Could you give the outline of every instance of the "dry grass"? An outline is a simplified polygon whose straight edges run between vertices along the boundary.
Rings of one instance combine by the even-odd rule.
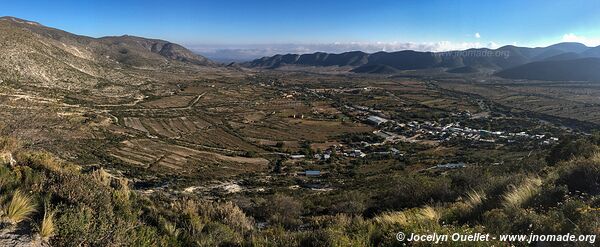
[[[180,229],[178,229],[176,225],[172,223],[165,220],[164,219],[162,225],[165,232],[169,235],[175,237],[179,236],[181,232]]]
[[[419,215],[424,219],[433,222],[437,222],[440,220],[441,216],[439,212],[434,208],[429,206],[426,206],[420,209]]]
[[[245,215],[245,213],[237,206],[231,202],[226,202],[217,207],[216,214],[212,217],[236,229],[243,231],[248,231],[252,229],[254,224],[253,220]]]
[[[596,151],[598,152],[594,152],[594,153],[589,159],[595,163],[600,163],[600,152]]]
[[[49,209],[49,205],[45,205],[45,210],[44,217],[41,224],[39,232],[39,236],[42,240],[47,241],[53,236],[54,236],[56,232],[56,228],[54,222],[54,216],[55,212],[50,210]]]
[[[118,198],[120,198],[123,202],[127,202],[130,200],[131,192],[129,185],[129,181],[127,179],[123,178],[120,178],[116,179],[116,184],[117,186],[115,192],[114,192]]]
[[[485,199],[487,198],[484,192],[477,191],[473,190],[473,191],[467,193],[465,202],[464,202],[467,207],[472,209],[473,208],[477,207],[482,204]]]
[[[252,230],[254,225],[254,220],[246,215],[238,206],[231,202],[221,203],[214,203],[198,202],[190,200],[189,200],[175,204],[174,206],[178,211],[182,212],[190,217],[190,221],[188,222],[188,230],[191,232],[201,231],[205,223],[209,220],[218,221],[232,228],[243,232]]]
[[[13,195],[11,200],[3,208],[3,217],[5,221],[11,224],[16,224],[24,220],[28,219],[29,216],[36,211],[35,206],[31,198],[27,195],[22,194],[20,191],[16,191]]]
[[[93,179],[106,186],[110,186],[111,180],[111,175],[102,168],[99,169],[94,171],[93,171],[91,175]]]
[[[14,158],[13,157],[13,153],[17,151],[21,146],[21,145],[18,141],[13,138],[10,138],[0,137],[0,164],[10,164],[11,166],[16,164],[16,162]]]
[[[404,226],[411,224],[415,224],[419,225],[429,223],[436,223],[441,219],[441,215],[434,207],[427,206],[417,209],[413,209],[405,211],[397,212],[391,212],[383,214],[375,218],[375,222],[384,225],[393,225],[398,224]]]
[[[13,138],[4,137],[0,137],[0,153],[10,153],[14,152],[20,148],[21,146],[20,142]]]
[[[532,178],[528,179],[519,186],[514,187],[514,188],[506,193],[503,198],[504,200],[503,205],[508,208],[517,208],[521,207],[531,200],[539,191],[542,181],[540,178]]]

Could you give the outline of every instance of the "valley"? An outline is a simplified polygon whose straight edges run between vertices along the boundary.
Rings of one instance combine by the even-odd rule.
[[[595,79],[596,48],[572,42],[534,48],[506,46],[495,49],[470,49],[459,53],[499,53],[507,56],[467,56],[418,51],[325,53],[276,55],[242,63],[218,64],[172,42],[126,35],[94,38],[69,33],[10,16],[0,19],[0,136],[0,204],[26,194],[25,203],[44,206],[27,213],[32,219],[12,220],[0,213],[0,243],[9,236],[35,236],[38,222],[46,222],[56,214],[57,228],[52,236],[30,241],[67,247],[78,241],[81,246],[328,246],[389,246],[406,245],[395,235],[399,230],[418,233],[431,232],[554,233],[599,233],[598,220],[600,123],[600,85]],[[584,79],[578,73],[556,76],[547,72],[556,66],[567,70],[582,59],[591,61]]]
[[[564,136],[566,127],[574,129],[570,134],[587,133],[594,124],[593,115],[586,114],[586,119],[569,117],[578,106],[582,112],[593,109],[593,89],[587,88],[587,98],[574,88],[544,87],[532,82],[525,85],[500,79],[496,82],[469,82],[461,77],[428,79],[344,74],[334,75],[293,72],[263,71],[214,79],[200,77],[161,84],[159,94],[142,94],[117,100],[118,104],[105,104],[104,100],[95,103],[91,97],[81,101],[72,96],[51,96],[40,90],[24,89],[14,85],[3,85],[2,104],[8,120],[3,130],[27,142],[29,148],[48,150],[68,160],[91,167],[103,166],[110,173],[130,179],[142,191],[162,191],[168,193],[181,193],[190,189],[226,182],[242,187],[250,197],[266,193],[298,191],[294,186],[300,186],[307,194],[315,193],[315,188],[347,190],[364,180],[388,176],[389,172],[403,174],[407,169],[415,171],[450,162],[468,162],[470,169],[513,161],[515,155],[540,155]],[[297,174],[308,170],[316,170],[326,175],[308,180],[296,178]],[[391,121],[377,126],[367,120],[372,115]],[[575,98],[569,107],[549,97],[559,94],[561,99]],[[204,195],[232,196],[225,190],[207,190]],[[358,179],[356,173],[366,169],[376,171]],[[355,167],[354,163],[375,162],[375,164]],[[494,152],[494,156],[480,157],[483,152]],[[269,181],[257,185],[250,181]],[[324,159],[323,154],[336,159]],[[312,180],[318,181],[318,185],[310,184]],[[546,116],[542,121],[537,115]]]

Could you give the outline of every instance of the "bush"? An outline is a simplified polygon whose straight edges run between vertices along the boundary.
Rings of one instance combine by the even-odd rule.
[[[300,219],[303,209],[302,203],[298,201],[294,198],[289,196],[281,195],[276,195],[270,200],[269,200],[267,206],[266,204],[265,212],[268,217],[269,222],[274,225],[281,225],[289,229],[295,228],[303,222]]]
[[[418,207],[429,203],[454,201],[457,197],[456,193],[450,189],[450,184],[447,178],[434,178],[417,175],[416,176],[397,178],[399,180],[394,182],[395,185],[384,192],[381,198],[383,202],[380,206],[386,209],[397,210]]]
[[[600,194],[600,164],[597,163],[591,160],[577,160],[571,162],[565,167],[559,171],[559,177],[556,183],[566,185],[571,192],[582,192],[594,195]]]
[[[569,160],[575,157],[579,157],[588,158],[592,156],[598,148],[589,141],[585,139],[578,139],[574,140],[569,138],[563,140],[553,147],[550,152],[546,159],[549,164],[553,165],[561,161]]]

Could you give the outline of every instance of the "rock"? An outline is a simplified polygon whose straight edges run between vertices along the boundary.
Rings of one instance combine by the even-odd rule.
[[[0,164],[10,164],[11,166],[15,166],[17,162],[16,161],[13,156],[12,153],[1,153],[0,156]]]
[[[38,240],[34,240],[31,236],[31,231],[21,228],[19,229],[4,229],[0,230],[0,246],[7,247],[38,247],[47,246],[47,245]]]

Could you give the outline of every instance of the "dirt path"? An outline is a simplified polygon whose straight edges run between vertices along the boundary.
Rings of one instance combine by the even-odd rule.
[[[135,106],[146,99],[148,97],[143,95],[142,95],[138,97],[137,96],[136,100],[130,103],[120,104],[109,104],[97,105],[95,106],[102,107],[114,107],[131,106]]]
[[[157,111],[162,111],[183,110],[191,110],[200,100],[207,92],[205,92],[199,95],[186,106],[184,107],[180,107],[160,108],[144,108],[126,109],[122,109],[112,110],[110,111],[130,112],[136,112]]]

